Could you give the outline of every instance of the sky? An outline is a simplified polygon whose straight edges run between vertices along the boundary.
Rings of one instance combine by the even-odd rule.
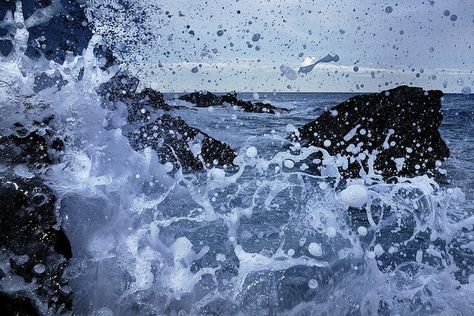
[[[218,0],[210,1],[168,0],[130,1],[125,6],[123,0],[90,0],[90,13],[99,34],[104,36],[132,73],[140,78],[143,84],[164,92],[176,92],[202,90],[214,91],[349,92],[377,91],[403,84],[418,86],[428,89],[440,89],[446,92],[474,91],[474,0],[400,0],[396,1],[356,0],[333,1],[325,0]],[[337,61],[317,64],[311,72],[293,77],[282,74],[282,66],[297,71],[299,67],[329,55],[339,57]]]

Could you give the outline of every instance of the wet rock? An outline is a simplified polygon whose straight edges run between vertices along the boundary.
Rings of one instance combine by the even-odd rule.
[[[33,316],[40,315],[32,300],[30,298],[19,295],[10,295],[4,292],[0,292],[0,306],[2,306],[2,312],[4,315]]]
[[[376,157],[372,164],[376,173],[388,178],[394,176],[414,176],[430,173],[434,173],[438,166],[449,157],[450,151],[440,135],[438,128],[442,120],[441,105],[442,92],[437,90],[431,91],[425,91],[420,88],[401,86],[396,88],[376,94],[370,94],[355,96],[323,113],[320,117],[300,128],[289,137],[293,142],[298,142],[302,146],[314,146],[326,149],[333,156],[342,157],[347,160],[347,164],[340,164],[339,171],[344,177],[358,177],[369,170],[369,155]],[[312,164],[310,171],[320,172],[319,166]],[[322,158],[317,153],[310,158]]]
[[[175,117],[167,113],[174,108],[165,103],[162,93],[146,87],[141,92],[137,92],[139,80],[124,73],[119,73],[99,88],[99,92],[110,103],[121,102],[125,104],[127,109],[127,125],[123,128],[124,134],[130,141],[134,150],[141,150],[150,146],[156,150],[162,163],[171,162],[176,170],[181,167],[185,172],[202,170],[205,166],[217,166],[228,167],[233,166],[233,161],[236,156],[235,152],[226,144],[215,139],[198,129],[192,127],[179,117]]]
[[[47,126],[54,117],[50,116],[40,121],[35,121],[31,124],[27,125],[17,122],[13,124],[10,128],[2,128],[0,138],[0,148],[2,153],[0,156],[0,163],[9,164],[25,164],[31,167],[40,168],[58,161],[65,146],[63,139],[56,134],[53,129]]]
[[[58,226],[55,208],[56,199],[51,189],[38,178],[26,179],[5,175],[0,177],[0,238],[1,256],[8,258],[8,264],[1,267],[4,273],[19,276],[23,279],[24,285],[16,286],[20,289],[33,283],[34,292],[27,291],[29,296],[33,296],[35,300],[56,310],[67,310],[71,308],[72,298],[71,293],[65,293],[60,289],[68,283],[62,277],[63,271],[72,255],[70,243],[62,230]],[[8,298],[1,298],[10,302],[21,301],[18,312],[22,310],[23,306],[33,306],[22,299],[17,298],[13,295]]]
[[[98,92],[100,95],[104,96],[107,101],[114,102],[120,101],[126,104],[129,112],[129,121],[138,121],[143,116],[142,109],[147,106],[149,106],[156,110],[160,109],[165,111],[169,111],[173,108],[166,104],[161,93],[150,88],[144,88],[141,92],[137,92],[139,82],[138,78],[130,76],[125,73],[118,73],[107,82],[100,86]]]
[[[175,117],[165,114],[154,121],[134,128],[125,134],[130,139],[132,146],[135,150],[140,150],[150,146],[157,151],[161,163],[172,162],[175,170],[180,167],[185,171],[195,171],[202,170],[204,166],[210,167],[215,165],[219,166],[228,167],[233,166],[233,161],[236,156],[235,152],[228,145],[213,138],[201,131],[188,125],[186,122],[179,117]]]
[[[237,99],[236,93],[230,93],[220,96],[214,94],[209,92],[193,92],[193,93],[181,96],[177,99],[189,102],[194,104],[198,107],[207,107],[215,105],[219,105],[230,104],[230,105],[242,108],[245,112],[254,113],[269,113],[274,114],[279,111],[289,111],[283,108],[278,108],[270,104],[266,103],[259,102],[253,103],[249,101],[245,101]]]
[[[181,100],[195,104],[198,107],[207,107],[215,105],[222,105],[222,102],[221,97],[209,92],[194,92],[189,94],[181,96],[177,99]]]

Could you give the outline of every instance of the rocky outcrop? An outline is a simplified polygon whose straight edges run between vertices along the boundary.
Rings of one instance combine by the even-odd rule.
[[[54,119],[50,116],[40,121],[35,121],[27,126],[18,122],[8,129],[1,129],[0,145],[2,152],[0,161],[4,167],[0,175],[0,252],[2,259],[0,266],[0,289],[3,281],[18,278],[23,281],[14,286],[16,291],[0,293],[0,303],[14,313],[34,313],[38,304],[60,311],[70,310],[72,302],[72,295],[67,284],[67,280],[63,279],[63,272],[72,254],[70,243],[60,225],[56,213],[56,197],[51,189],[35,174],[35,170],[40,170],[58,161],[65,142],[47,125]],[[23,163],[27,170],[12,172],[12,168]],[[20,178],[17,172],[22,172],[26,175]],[[12,291],[11,287],[3,290]]]
[[[347,163],[341,163],[339,170],[342,175],[348,177],[357,177],[369,170],[370,161],[369,156],[374,157],[373,166],[375,172],[386,178],[394,176],[414,176],[435,172],[441,163],[449,157],[450,151],[440,135],[438,128],[442,120],[441,105],[441,98],[444,94],[440,91],[426,91],[420,88],[401,86],[396,88],[376,94],[370,94],[355,96],[323,113],[315,120],[301,127],[289,137],[293,142],[297,142],[302,146],[314,146],[326,149],[331,155],[345,158]],[[319,167],[312,164],[311,170],[317,173]]]
[[[253,113],[269,113],[274,114],[279,111],[289,111],[283,108],[279,108],[267,103],[258,102],[254,103],[237,99],[236,93],[231,94],[229,93],[225,95],[219,96],[209,92],[193,92],[193,93],[184,95],[179,97],[178,99],[195,104],[198,107],[207,107],[215,105],[220,105],[229,104],[241,108],[246,112]]]
[[[169,113],[173,108],[166,104],[161,93],[149,88],[145,88],[141,92],[137,92],[139,80],[126,74],[120,73],[99,88],[99,92],[109,103],[122,102],[127,106],[127,125],[123,127],[124,134],[129,140],[134,150],[140,150],[149,147],[155,149],[162,164],[168,162],[173,163],[173,170],[180,168],[185,172],[198,171],[211,166],[231,167],[236,154],[228,145],[213,138],[196,128],[189,126],[184,120]]]
[[[160,159],[161,163],[172,162],[174,171],[181,167],[184,172],[197,171],[202,170],[204,166],[209,167],[216,166],[227,167],[231,167],[236,154],[228,145],[213,138],[198,129],[191,127],[179,117],[174,117],[168,114],[164,114],[154,121],[137,127],[126,134],[135,150],[140,150],[150,146],[155,149]]]
[[[29,126],[25,126],[21,123],[17,122],[6,131],[1,131],[8,134],[0,137],[0,148],[3,152],[0,156],[0,163],[13,164],[25,164],[31,167],[38,169],[58,161],[64,147],[64,140],[58,137],[52,129],[48,127],[49,122],[55,118],[53,116],[49,116],[40,121],[35,121]]]

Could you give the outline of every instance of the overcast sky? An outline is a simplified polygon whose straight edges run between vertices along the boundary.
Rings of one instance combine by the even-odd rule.
[[[117,0],[90,0],[99,33],[106,34],[129,64],[131,72],[139,76],[145,84],[162,91],[189,91],[206,89],[212,91],[376,91],[401,84],[441,89],[447,92],[459,92],[466,87],[474,88],[474,0],[429,1],[413,0],[384,1],[368,0],[321,1],[273,0],[215,0],[211,1],[163,0],[135,1],[132,7],[123,8]],[[339,61],[319,64],[309,74],[299,74],[294,81],[282,75],[281,65],[296,70],[305,62],[329,55],[339,55]],[[114,6],[103,6],[104,2]]]

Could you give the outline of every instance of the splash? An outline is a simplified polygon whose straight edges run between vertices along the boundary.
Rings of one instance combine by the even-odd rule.
[[[161,164],[155,151],[150,148],[134,151],[123,131],[126,121],[126,105],[118,102],[111,107],[104,107],[103,98],[95,91],[119,71],[117,66],[102,70],[103,61],[94,56],[94,48],[102,39],[95,35],[81,56],[69,56],[63,65],[46,62],[33,62],[24,56],[25,29],[18,29],[14,39],[15,52],[0,64],[3,75],[0,97],[2,127],[18,122],[28,126],[34,118],[54,115],[53,129],[65,136],[66,148],[60,159],[49,167],[38,170],[26,165],[16,165],[13,172],[22,177],[39,176],[53,189],[57,197],[57,208],[74,254],[66,273],[74,297],[73,310],[78,314],[262,314],[474,314],[474,295],[472,267],[472,232],[474,217],[467,211],[464,193],[458,188],[446,188],[430,177],[398,178],[396,182],[386,183],[375,174],[373,167],[363,171],[358,179],[343,180],[337,170],[344,163],[340,158],[330,156],[324,148],[298,148],[297,153],[283,149],[275,154],[260,154],[265,150],[257,145],[242,148],[233,163],[238,167],[232,171],[214,167],[199,173],[186,174],[179,170],[171,176],[169,165]],[[41,72],[59,73],[66,82],[59,90],[55,85],[35,93],[33,89],[35,75]],[[304,166],[308,157],[315,152],[321,152],[323,169],[319,177],[308,173]],[[12,279],[15,285],[1,281],[2,289],[30,291],[36,286]],[[286,142],[276,136],[268,135],[270,140]],[[9,166],[1,166],[2,172],[10,172]]]

